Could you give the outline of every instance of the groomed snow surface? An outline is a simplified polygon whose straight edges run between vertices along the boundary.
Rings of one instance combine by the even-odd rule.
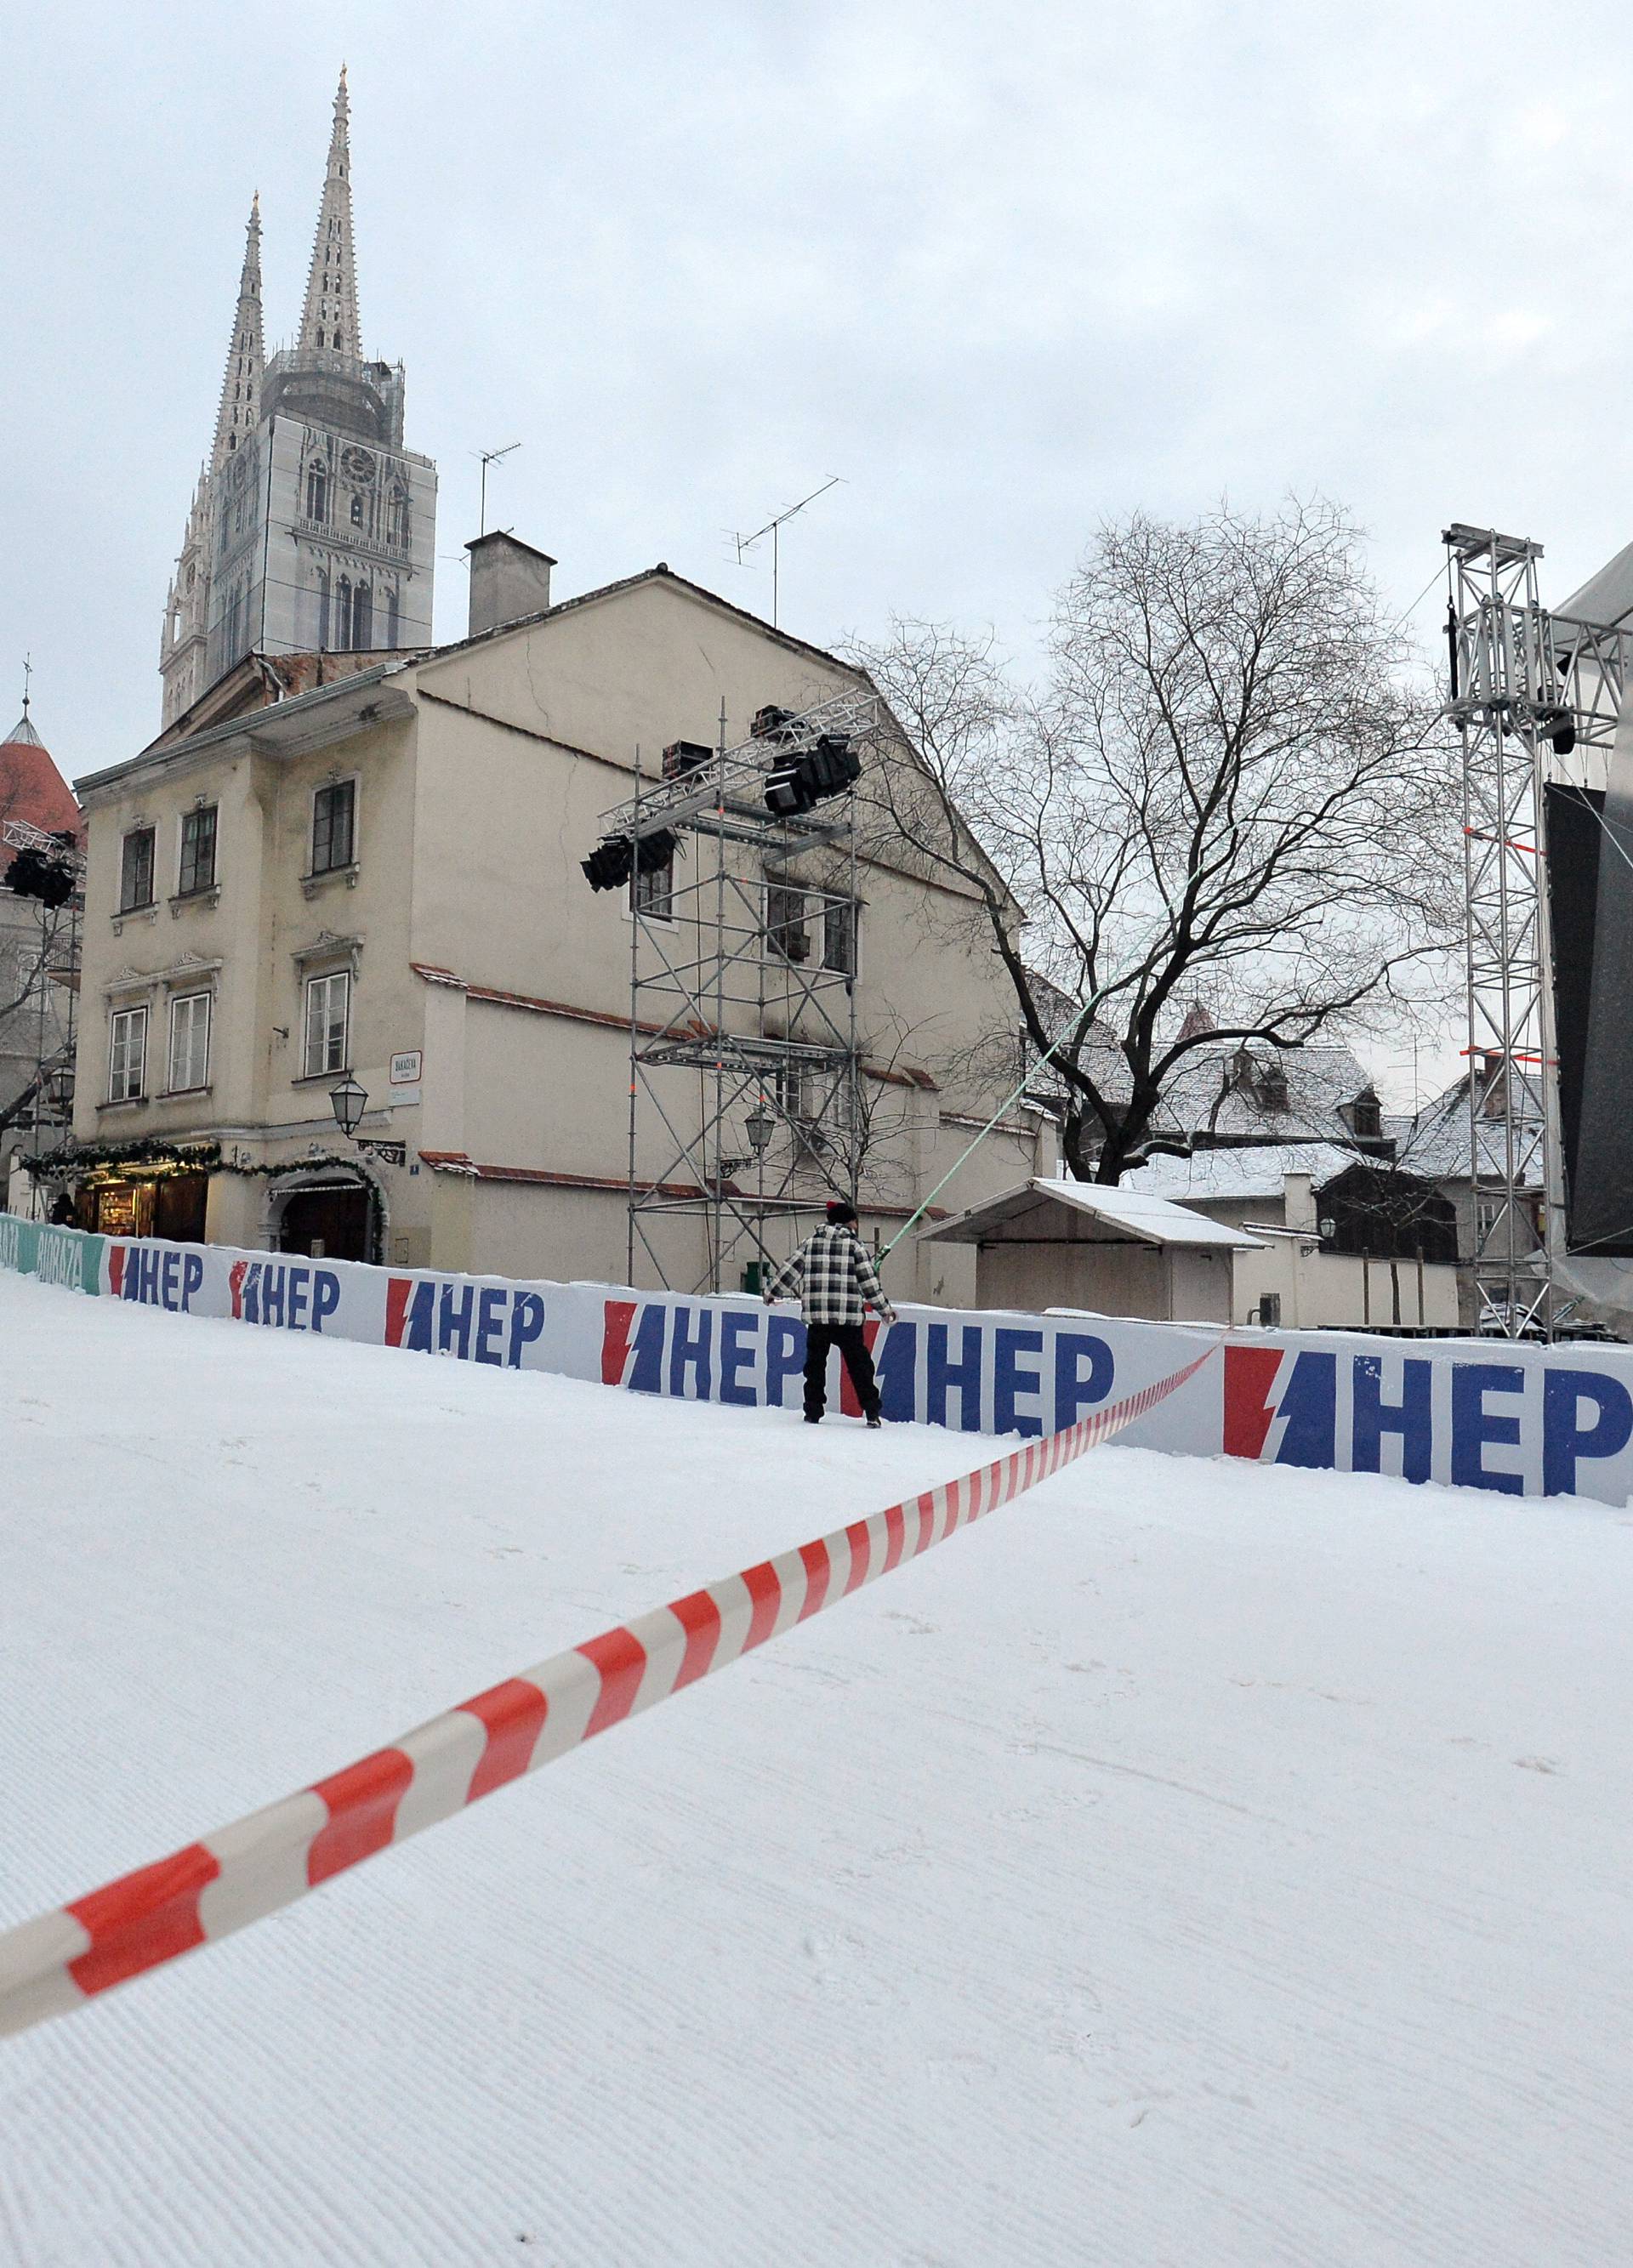
[[[0,2259],[10,2268],[236,2268],[236,2264],[639,2264],[1325,2268],[1327,2263],[1607,2267],[1629,2257],[1632,1526],[1616,1512],[1108,1449],[754,1657],[261,1924],[0,2049]],[[622,1617],[977,1462],[972,1438],[648,1401],[594,1387],[136,1310],[0,1275],[0,1923],[59,1904],[348,1762],[475,1690]]]

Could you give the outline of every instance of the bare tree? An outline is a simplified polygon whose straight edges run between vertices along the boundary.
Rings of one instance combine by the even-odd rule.
[[[1291,503],[1269,519],[1219,509],[1186,526],[1137,515],[1101,529],[1054,605],[1044,683],[1017,687],[986,641],[934,623],[897,619],[887,640],[851,649],[885,695],[912,747],[887,743],[868,779],[875,823],[920,871],[957,875],[1010,978],[1024,1039],[1038,1057],[1053,1049],[1068,1161],[1076,1176],[1109,1182],[1164,1141],[1162,1099],[1199,1050],[1252,1040],[1282,1050],[1376,1027],[1411,1001],[1457,932],[1457,834],[1449,752],[1433,731],[1434,703],[1364,569],[1357,531],[1333,507]]]

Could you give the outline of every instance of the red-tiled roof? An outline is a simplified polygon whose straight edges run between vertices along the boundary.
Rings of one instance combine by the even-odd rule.
[[[31,725],[23,738],[20,725],[16,735],[0,743],[0,823],[18,820],[48,832],[71,830],[80,834],[83,824],[78,804]]]

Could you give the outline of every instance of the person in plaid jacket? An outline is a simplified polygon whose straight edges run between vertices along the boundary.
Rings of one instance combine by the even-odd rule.
[[[875,1264],[858,1237],[856,1209],[837,1197],[828,1202],[826,1223],[814,1231],[765,1285],[763,1295],[768,1305],[798,1289],[807,1330],[807,1348],[804,1369],[804,1418],[808,1424],[820,1423],[826,1406],[826,1373],[830,1349],[838,1346],[869,1428],[881,1425],[881,1407],[873,1360],[862,1329],[865,1307],[872,1305],[887,1322],[895,1321],[895,1312],[883,1291]]]

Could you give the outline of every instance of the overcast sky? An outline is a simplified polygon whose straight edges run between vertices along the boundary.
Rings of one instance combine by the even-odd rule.
[[[1629,300],[1620,226],[1633,176],[1633,33],[1623,8],[1474,4],[1099,4],[1099,0],[838,0],[838,4],[311,5],[19,8],[5,2],[0,385],[0,732],[33,652],[36,723],[70,777],[129,755],[158,729],[159,614],[219,388],[251,191],[262,191],[268,348],[296,328],[340,62],[349,63],[360,309],[366,351],[407,363],[408,442],[440,464],[437,634],[462,634],[480,447],[525,444],[491,479],[490,519],[556,554],[563,597],[661,559],[741,603],[769,613],[769,556],[740,569],[730,540],[835,474],[843,479],[785,534],[781,620],[816,642],[879,630],[891,610],[987,623],[1022,654],[1096,520],[1134,505],[1187,516],[1218,498],[1270,508],[1289,488],[1333,496],[1372,531],[1376,573],[1404,610],[1438,569],[1445,519],[1480,519],[1544,542],[1548,594],[1558,600],[1633,535]]]

